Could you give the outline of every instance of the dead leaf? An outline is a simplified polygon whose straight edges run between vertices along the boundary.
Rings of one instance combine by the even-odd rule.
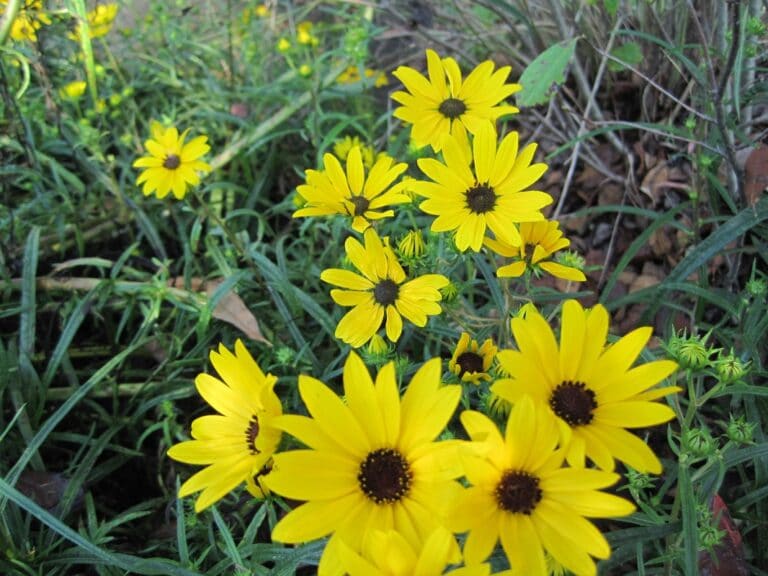
[[[702,551],[699,555],[699,573],[703,576],[748,576],[750,570],[745,560],[741,535],[721,497],[715,493],[711,506],[713,518],[717,521],[719,529],[725,532],[724,536],[712,552]]]
[[[764,146],[757,146],[749,155],[744,166],[745,174],[745,185],[744,190],[745,198],[749,206],[754,206],[759,200],[768,185],[768,147]]]
[[[654,206],[661,201],[663,197],[663,190],[668,189],[673,189],[684,190],[688,189],[688,177],[679,167],[673,166],[668,161],[661,161],[648,171],[644,177],[640,186],[640,190],[650,198]]]
[[[17,484],[19,491],[31,499],[40,506],[51,512],[55,511],[69,485],[69,481],[61,474],[52,472],[28,470],[24,470],[19,477]],[[78,508],[82,501],[82,490],[80,490],[75,498],[74,507]]]
[[[251,339],[272,346],[270,342],[262,335],[258,321],[239,296],[231,290],[220,298],[213,311],[213,317],[233,325]],[[222,279],[205,281],[196,277],[190,279],[190,288],[194,291],[199,292],[204,291],[210,299],[224,280]],[[184,277],[177,277],[168,281],[174,288],[184,288]]]

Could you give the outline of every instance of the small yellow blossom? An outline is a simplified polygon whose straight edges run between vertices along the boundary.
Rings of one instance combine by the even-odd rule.
[[[84,95],[87,85],[85,81],[74,81],[67,84],[59,90],[59,94],[62,99],[73,100],[77,100]]]
[[[10,36],[13,40],[37,42],[37,31],[44,25],[50,25],[51,21],[47,14],[43,11],[42,0],[27,0],[19,11],[11,26]],[[5,11],[8,0],[0,0],[0,5]]]
[[[476,385],[483,381],[491,380],[489,373],[498,349],[490,338],[486,339],[481,346],[476,340],[472,339],[468,333],[463,332],[448,365],[450,371],[460,378],[464,382],[470,382]]]
[[[111,29],[119,8],[115,2],[108,4],[100,4],[93,10],[87,13],[87,19],[90,38],[96,38],[105,36]],[[79,22],[74,32],[69,35],[71,40],[80,41],[80,33],[82,26]]]
[[[305,21],[298,24],[296,37],[299,44],[314,46],[318,45],[319,39],[312,33],[313,23],[308,21]]]
[[[312,75],[313,70],[311,66],[307,64],[304,64],[299,67],[298,73],[303,77],[308,77]]]
[[[288,39],[283,37],[279,39],[277,46],[277,50],[282,53],[284,53],[291,49],[291,44],[289,40]]]

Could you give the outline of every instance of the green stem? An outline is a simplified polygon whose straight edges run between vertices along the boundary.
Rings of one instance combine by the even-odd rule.
[[[3,46],[9,36],[13,23],[19,13],[21,5],[21,0],[8,0],[3,15],[2,20],[0,20],[0,46]]]

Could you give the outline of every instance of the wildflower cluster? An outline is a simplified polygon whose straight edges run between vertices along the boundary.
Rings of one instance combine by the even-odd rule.
[[[202,511],[244,481],[254,496],[278,495],[299,503],[272,528],[274,542],[299,543],[328,537],[317,571],[320,575],[421,574],[490,575],[489,557],[499,545],[513,574],[542,575],[565,569],[577,574],[596,574],[595,560],[610,556],[607,540],[590,519],[624,517],[635,510],[633,502],[604,491],[619,482],[616,460],[641,473],[660,474],[663,465],[651,448],[630,430],[663,424],[676,416],[671,408],[658,400],[680,390],[674,385],[655,387],[676,373],[677,363],[666,359],[637,363],[652,334],[649,327],[638,328],[609,345],[609,312],[600,304],[586,310],[576,299],[562,303],[559,337],[528,297],[509,323],[512,341],[497,343],[463,328],[445,369],[439,356],[422,360],[401,392],[398,362],[374,362],[381,367],[373,374],[354,350],[348,352],[342,371],[343,395],[309,374],[298,375],[298,390],[307,415],[284,413],[272,375],[265,375],[239,341],[233,354],[222,347],[210,357],[221,379],[202,373],[195,382],[202,397],[219,413],[194,420],[190,440],[173,447],[168,455],[182,462],[208,466],[183,484],[180,496],[201,492],[195,508]],[[428,334],[430,320],[441,315],[448,290],[460,301],[461,289],[430,254],[430,235],[416,225],[404,235],[384,228],[415,201],[422,212],[433,217],[429,233],[450,233],[459,260],[467,250],[505,259],[496,275],[512,279],[545,272],[570,281],[586,280],[575,259],[557,261],[554,254],[570,245],[555,221],[547,221],[542,211],[553,199],[535,186],[548,166],[534,161],[536,144],[523,145],[516,130],[499,137],[496,121],[519,110],[505,101],[521,87],[507,82],[511,69],[483,61],[464,79],[457,62],[427,50],[428,78],[406,66],[392,73],[406,88],[393,94],[396,117],[411,125],[411,140],[435,153],[416,162],[424,177],[404,177],[409,166],[349,135],[323,156],[321,169],[306,169],[305,182],[297,187],[296,218],[339,217],[348,225],[345,266],[322,270],[320,280],[332,286],[330,299],[348,310],[337,323],[335,337],[376,361],[388,355],[406,331]],[[180,196],[209,166],[199,159],[208,149],[204,136],[185,143],[186,134],[154,125],[147,156],[137,161],[145,191]],[[458,417],[467,439],[459,439],[450,426],[463,397],[465,408]],[[279,450],[282,435],[293,437],[302,448]],[[312,28],[307,26],[298,42],[312,46]],[[473,406],[471,392],[483,389],[486,401]]]

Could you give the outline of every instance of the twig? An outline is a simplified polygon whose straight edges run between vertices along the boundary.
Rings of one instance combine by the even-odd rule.
[[[587,92],[588,98],[579,127],[577,134],[577,139],[587,132],[586,125],[592,108],[594,107],[597,113],[599,109],[596,104],[596,97],[607,63],[607,58],[603,57],[601,61],[592,86]],[[578,161],[583,140],[579,140],[574,148],[571,157],[571,162],[555,209],[552,216],[555,220],[560,215],[572,181]],[[609,52],[615,40],[616,33],[623,19],[618,17],[616,23],[610,34],[605,52]],[[613,139],[618,143],[617,148],[623,154],[628,156],[629,153],[619,139],[613,135]],[[575,59],[576,69],[583,75],[576,57]],[[562,13],[558,12],[558,22],[562,21]],[[550,3],[557,5],[557,0]]]
[[[716,115],[715,124],[721,136],[723,143],[723,149],[717,152],[724,155],[730,169],[728,172],[729,186],[732,196],[737,199],[743,199],[741,172],[735,159],[733,135],[727,128],[725,119],[726,113],[724,102],[724,97],[731,74],[733,70],[740,42],[741,30],[740,20],[741,12],[741,0],[728,0],[731,7],[732,39],[726,64],[722,70],[718,81],[715,72],[714,67],[707,48],[708,44],[700,21],[691,0],[687,1],[696,30],[700,40],[705,57],[714,95],[713,103]]]

